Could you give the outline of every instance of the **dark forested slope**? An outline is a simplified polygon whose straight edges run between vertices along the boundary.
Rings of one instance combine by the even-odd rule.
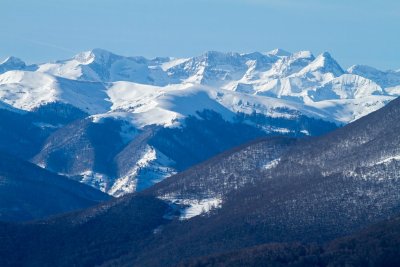
[[[172,176],[149,190],[101,205],[96,208],[42,222],[20,225],[10,225],[0,235],[3,245],[0,257],[3,261],[28,265],[33,262],[40,266],[59,265],[87,265],[100,264],[112,266],[172,266],[189,259],[214,254],[225,253],[274,242],[324,243],[353,233],[367,226],[397,215],[400,211],[399,149],[400,100],[395,100],[384,108],[332,133],[319,138],[311,138],[298,141],[284,138],[262,139],[222,154],[180,174]],[[216,198],[222,200],[219,207],[188,220],[179,220],[179,213],[186,211],[185,201],[201,201],[209,198]],[[330,254],[336,259],[347,250],[346,245],[340,245],[342,241],[336,241],[326,248],[322,247],[323,260],[328,259]],[[308,253],[315,254],[321,248],[278,245],[278,253]],[[390,227],[375,236],[377,244],[388,245],[389,249],[383,249],[382,256],[392,252],[397,243],[385,243],[385,235],[392,231]],[[353,245],[351,238],[344,242],[359,255],[366,252]],[[375,241],[370,244],[374,250]]]

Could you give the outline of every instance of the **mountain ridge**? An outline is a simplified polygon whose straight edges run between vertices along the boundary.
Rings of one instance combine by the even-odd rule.
[[[213,254],[219,255],[270,243],[288,243],[297,242],[320,245],[335,239],[349,235],[371,225],[391,218],[396,219],[372,229],[371,234],[355,235],[331,242],[327,249],[335,253],[347,253],[345,258],[363,262],[364,249],[371,251],[380,247],[386,248],[398,243],[398,236],[391,237],[379,235],[387,229],[398,229],[398,216],[400,209],[399,143],[400,99],[396,99],[385,107],[341,128],[322,136],[293,139],[281,137],[259,139],[226,152],[181,173],[170,177],[147,190],[118,198],[90,209],[24,225],[9,225],[0,228],[0,253],[5,264],[22,264],[33,261],[40,266],[81,264],[111,266],[175,266],[181,262]],[[312,255],[335,261],[338,254],[319,254],[318,249]],[[374,262],[381,262],[384,252],[370,259]],[[358,237],[373,244],[354,243]],[[296,253],[296,247],[289,246],[288,253]],[[353,248],[361,256],[352,259]],[[267,245],[267,255],[271,245]]]
[[[29,152],[35,156],[25,159],[101,189],[112,194],[124,194],[136,190],[138,184],[149,185],[189,166],[187,162],[198,163],[210,156],[200,143],[192,140],[200,140],[209,145],[208,150],[218,153],[223,151],[211,148],[212,138],[224,148],[230,148],[257,137],[276,135],[303,136],[321,134],[333,129],[333,124],[339,127],[382,107],[400,95],[400,74],[394,71],[385,72],[357,66],[345,71],[327,51],[315,57],[309,50],[290,53],[279,49],[268,52],[243,53],[210,51],[194,57],[184,58],[157,57],[153,59],[120,56],[102,49],[96,49],[80,53],[70,59],[28,66],[19,60],[5,72],[0,71],[0,108],[34,116],[38,111],[50,108],[55,116],[51,123],[42,121],[32,122],[47,132],[42,149]],[[73,131],[60,129],[66,127],[63,115],[57,116],[54,112],[74,114],[74,118],[86,121],[70,125],[85,138],[76,138],[89,149],[70,153],[62,146]],[[81,164],[73,158],[100,158],[104,164],[117,167],[116,171],[95,170],[98,164]],[[129,148],[122,153],[122,149],[144,133],[153,128],[152,138],[141,139],[140,152]],[[97,155],[101,148],[100,135],[112,147],[121,149],[118,157],[113,153]],[[212,126],[211,120],[216,124],[233,130],[246,129],[246,135],[229,140],[228,132]],[[184,157],[178,158],[169,152],[175,150],[182,154],[184,148],[197,161],[189,161]],[[57,157],[66,166],[83,166],[79,169],[70,167],[67,171],[55,168],[54,161]],[[105,124],[114,120],[120,133],[112,133]],[[173,147],[166,148],[159,140],[167,138],[173,138]],[[97,136],[86,134],[94,128],[104,131]],[[189,123],[194,119],[206,128],[201,129]],[[201,153],[195,151],[191,148],[196,146]],[[135,159],[128,165],[128,158]],[[183,142],[192,143],[191,147]],[[57,145],[54,140],[61,141]]]

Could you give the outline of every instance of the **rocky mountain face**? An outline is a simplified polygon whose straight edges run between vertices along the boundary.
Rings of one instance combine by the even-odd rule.
[[[40,166],[95,187],[114,196],[142,190],[178,172],[182,171],[223,151],[260,137],[281,135],[294,137],[321,135],[350,122],[382,107],[399,95],[400,73],[396,71],[380,71],[369,67],[356,65],[345,71],[328,52],[315,56],[309,51],[290,53],[279,49],[264,53],[224,53],[212,51],[190,58],[161,58],[125,57],[100,49],[77,54],[71,59],[28,66],[21,60],[12,57],[0,64],[0,111],[19,122],[0,125],[0,147],[12,154],[17,154]],[[7,130],[8,124],[16,130],[12,132]],[[16,143],[17,149],[12,149],[11,143]],[[30,129],[29,134],[21,129]]]

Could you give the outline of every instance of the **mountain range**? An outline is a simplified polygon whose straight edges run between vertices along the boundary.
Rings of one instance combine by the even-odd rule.
[[[171,176],[144,190],[117,198],[90,208],[37,221],[21,223],[0,223],[0,265],[5,266],[202,266],[257,266],[261,261],[270,266],[396,266],[400,261],[399,241],[400,185],[399,179],[400,139],[398,134],[400,126],[400,98],[392,101],[384,107],[347,125],[318,137],[263,137],[224,152],[182,172]]]
[[[263,53],[224,53],[211,51],[192,58],[158,57],[150,60],[143,57],[125,57],[100,49],[80,53],[72,58],[48,63],[28,65],[18,58],[10,57],[0,64],[0,106],[7,119],[0,126],[0,146],[5,152],[22,158],[50,171],[87,184],[111,195],[118,196],[145,189],[178,172],[183,171],[224,151],[257,138],[276,135],[293,137],[321,135],[364,116],[384,106],[400,94],[400,71],[382,71],[366,66],[355,65],[345,71],[328,52],[315,56],[309,50],[291,53],[278,49]],[[16,130],[10,134],[9,127]]]

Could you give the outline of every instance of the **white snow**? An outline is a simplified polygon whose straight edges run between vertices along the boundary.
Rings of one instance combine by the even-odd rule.
[[[315,102],[310,102],[306,101],[306,104],[327,112],[328,116],[331,120],[343,123],[347,123],[351,122],[368,114],[381,108],[394,98],[390,96],[370,96],[356,99],[345,99],[327,100]]]
[[[291,53],[282,49],[277,48],[265,53],[265,54],[270,55],[282,57],[286,57],[291,55]]]
[[[171,68],[184,63],[191,59],[187,58],[178,58],[176,59],[174,58],[169,61],[162,64],[161,67],[164,71],[166,71]]]
[[[152,124],[174,127],[179,125],[181,120],[190,115],[196,116],[197,112],[206,109],[215,110],[228,120],[237,112],[249,113],[256,112],[276,117],[289,115],[284,112],[277,112],[281,108],[298,111],[305,115],[341,123],[348,123],[381,107],[389,101],[400,95],[400,73],[393,71],[383,72],[367,66],[354,66],[345,73],[329,53],[324,53],[315,58],[310,51],[301,51],[293,54],[279,49],[264,53],[250,53],[246,54],[211,52],[192,58],[168,58],[150,60],[140,57],[123,57],[101,49],[95,49],[77,55],[71,59],[38,65],[38,71],[9,71],[0,75],[0,100],[11,107],[28,111],[45,104],[57,101],[73,105],[92,115],[94,120],[106,117],[122,118],[139,128]]]
[[[169,159],[159,151],[148,145],[147,145],[145,149],[137,152],[140,153],[139,158],[131,169],[127,173],[112,182],[111,189],[107,190],[107,193],[117,197],[123,195],[127,193],[135,192],[137,188],[139,182],[151,184],[157,183],[166,178],[176,173],[175,170],[166,166],[171,166],[171,160]],[[140,169],[147,169],[147,176],[143,178],[140,174]],[[145,181],[138,181],[141,179],[145,179]]]
[[[107,100],[107,96],[105,88],[102,84],[90,82],[81,82],[59,78],[46,74],[38,72],[22,71],[10,71],[0,75],[0,100],[18,109],[29,111],[42,105],[58,101],[64,103],[68,103],[90,114],[102,113],[107,111],[111,105]]]
[[[272,169],[276,167],[279,163],[280,162],[280,158],[276,159],[275,159],[271,161],[264,165],[264,169]]]
[[[127,192],[134,192],[136,188],[137,182],[136,176],[139,169],[147,166],[153,161],[157,159],[155,149],[149,146],[147,146],[146,150],[144,150],[140,159],[136,163],[134,168],[130,170],[128,174],[116,180],[111,188],[108,193],[115,196],[119,196]]]
[[[188,201],[184,204],[189,205],[189,207],[183,210],[180,217],[181,220],[186,220],[192,218],[201,214],[208,213],[211,209],[220,207],[223,201],[219,198],[207,198],[209,199],[196,200],[192,201]]]
[[[29,68],[21,60],[11,57],[0,65],[0,108],[22,113],[32,110],[46,104],[56,102],[67,103],[89,114],[94,122],[100,122],[104,118],[114,118],[125,122],[120,134],[126,144],[133,140],[140,129],[150,125],[160,125],[164,127],[178,127],[189,116],[199,117],[198,113],[206,109],[216,111],[226,120],[231,121],[238,112],[248,114],[257,113],[272,117],[293,119],[301,115],[322,119],[341,124],[349,123],[382,107],[400,95],[400,71],[382,71],[368,66],[356,65],[344,71],[329,53],[324,53],[316,57],[309,51],[303,51],[292,53],[279,49],[264,53],[234,53],[208,52],[192,58],[162,58],[148,59],[141,57],[125,57],[100,49],[83,52],[70,59],[42,64]],[[164,166],[172,166],[166,156],[150,147],[144,147],[136,156],[134,167],[116,180],[88,170],[82,174],[84,182],[95,186],[114,195],[119,195],[135,191],[138,184],[157,181],[173,174],[176,170]],[[289,134],[291,129],[272,127],[264,127],[264,131]],[[143,167],[151,177],[148,181],[139,174]],[[200,202],[192,205],[195,211],[207,204]],[[57,127],[57,125],[37,124],[41,127]],[[264,168],[272,168],[276,162],[271,162]],[[188,208],[188,214],[196,214]]]
[[[167,167],[172,165],[170,161],[161,153],[152,147],[147,145],[145,149],[137,152],[140,154],[136,162],[134,162],[133,167],[126,173],[117,179],[109,177],[101,173],[97,173],[90,170],[85,171],[80,174],[82,177],[81,182],[99,189],[103,192],[107,193],[113,196],[118,197],[130,193],[135,192],[137,188],[140,179],[146,180],[140,182],[153,184],[162,180],[176,173],[174,169]],[[142,177],[140,174],[140,169],[147,169],[146,177]],[[44,164],[41,164],[43,168],[45,167]],[[131,160],[135,160],[134,156]]]
[[[46,103],[53,102],[57,99],[57,96],[60,92],[55,78],[49,75],[34,72],[16,71],[10,71],[0,75],[0,99],[4,102],[16,108],[24,110],[31,110],[36,107]]]
[[[308,136],[310,136],[310,134],[308,130],[301,130],[300,132]]]
[[[309,94],[314,101],[330,100],[335,99],[353,99],[366,97],[374,95],[381,95],[384,93],[381,87],[377,84],[370,80],[364,78],[360,76],[351,74],[345,74],[328,82],[314,91],[310,91]]]
[[[285,112],[280,112],[275,109],[286,108],[295,111],[301,109],[303,110],[303,114],[315,117],[325,117],[324,113],[311,107],[304,107],[304,105],[286,100],[278,100],[270,97],[251,95],[199,85],[172,85],[164,87],[137,84],[128,82],[116,82],[107,91],[112,104],[111,111],[103,115],[96,116],[97,118],[106,116],[113,117],[126,117],[138,128],[153,124],[163,125],[169,127],[179,125],[179,121],[190,115],[197,116],[197,112],[205,109],[212,110],[222,115],[225,120],[231,120],[237,112],[241,112],[249,114],[256,112],[275,117],[286,117],[289,115]]]
[[[381,164],[390,163],[392,161],[400,161],[400,155],[394,155],[396,156],[392,156],[382,159],[378,162],[375,164]]]
[[[179,206],[184,207],[180,211],[180,215],[179,220],[186,220],[194,217],[199,215],[207,213],[216,208],[220,208],[222,204],[222,197],[212,197],[201,199],[190,199],[178,198],[171,196],[164,196],[159,198],[166,201],[167,201]]]
[[[99,173],[96,173],[90,170],[88,170],[86,171],[81,173],[82,178],[81,182],[87,184],[91,186],[99,189],[103,192],[107,192],[108,187],[110,182],[108,177],[103,174]]]

